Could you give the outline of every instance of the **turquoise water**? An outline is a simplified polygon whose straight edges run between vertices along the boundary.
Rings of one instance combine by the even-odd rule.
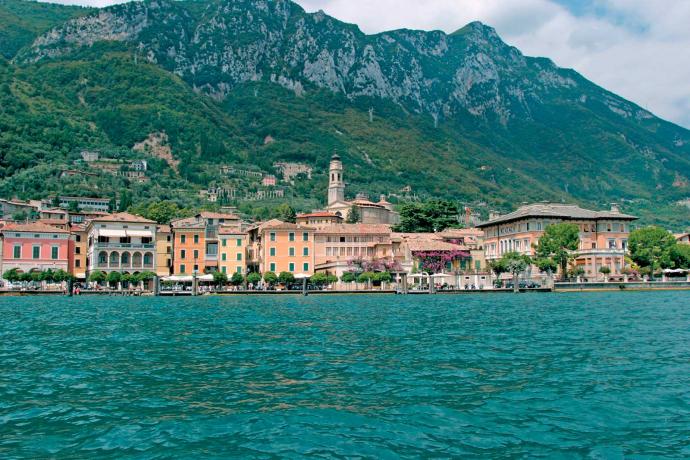
[[[97,298],[0,298],[0,457],[105,458],[356,457],[376,458],[474,456],[500,457],[619,458],[626,456],[656,458],[690,457],[690,293],[638,293],[417,296],[199,298],[195,299]]]

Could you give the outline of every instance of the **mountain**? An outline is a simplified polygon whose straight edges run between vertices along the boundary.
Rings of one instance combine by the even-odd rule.
[[[588,206],[606,206],[614,200],[646,220],[679,227],[688,225],[690,210],[675,204],[690,197],[690,131],[660,119],[640,107],[593,84],[573,70],[561,69],[548,59],[527,57],[502,41],[493,29],[475,21],[452,34],[407,30],[368,35],[321,12],[310,14],[288,0],[144,1],[95,10],[85,10],[8,0],[1,0],[0,18],[18,9],[37,12],[25,16],[22,28],[0,24],[0,48],[9,61],[0,63],[0,96],[5,108],[0,115],[0,191],[29,195],[43,191],[31,185],[32,179],[53,190],[76,186],[56,179],[56,165],[69,165],[80,148],[109,149],[113,157],[128,158],[132,146],[155,133],[166,132],[173,155],[180,163],[179,174],[162,161],[156,165],[154,186],[140,186],[99,178],[82,180],[80,188],[93,193],[130,185],[141,200],[172,198],[192,205],[197,189],[210,184],[224,185],[219,164],[247,165],[270,173],[276,160],[309,162],[317,173],[313,181],[297,183],[290,191],[302,207],[318,206],[324,195],[328,158],[336,149],[344,159],[351,191],[382,193],[410,186],[418,195],[451,198],[480,207],[508,209],[528,200],[574,201]],[[234,181],[233,186],[252,191],[255,185]]]

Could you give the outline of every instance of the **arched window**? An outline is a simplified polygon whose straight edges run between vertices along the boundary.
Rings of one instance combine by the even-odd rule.
[[[148,267],[152,266],[153,262],[153,257],[152,253],[145,253],[144,258],[144,266]]]
[[[109,261],[109,265],[112,267],[118,267],[119,265],[119,253],[117,252],[113,252],[110,254]]]
[[[135,252],[132,257],[132,266],[135,267],[141,267],[142,265],[142,257],[141,253],[137,252]]]
[[[121,256],[121,262],[122,266],[128,266],[130,263],[130,254],[126,252],[123,252]]]
[[[98,255],[98,264],[102,266],[103,266],[107,265],[108,257],[108,256],[107,252],[103,251],[101,251]]]

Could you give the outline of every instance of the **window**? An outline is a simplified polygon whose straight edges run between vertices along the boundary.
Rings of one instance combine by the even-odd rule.
[[[269,252],[271,257],[275,257],[276,255],[276,248],[270,248]]]
[[[242,253],[237,253],[236,256],[236,260],[238,261],[242,261]]]
[[[303,250],[303,256],[309,256],[309,249],[308,247],[304,247]]]
[[[294,242],[295,240],[295,233],[291,232],[289,234],[289,240],[290,242]]]
[[[75,262],[75,266],[76,268],[80,268],[81,264],[79,259],[76,259]]]
[[[272,232],[270,234],[270,241],[275,242],[276,240],[276,233]]]
[[[304,272],[308,272],[309,270],[309,263],[304,263],[303,266],[303,270]]]
[[[227,273],[226,267],[224,265],[221,269],[222,274],[223,273]]]
[[[194,272],[198,272],[199,268],[199,267],[196,263],[194,266]]]
[[[180,273],[185,273],[186,271],[186,267],[183,263],[181,266],[180,264]]]
[[[309,236],[308,232],[304,232],[303,235],[303,241],[309,241]]]
[[[222,261],[226,261],[227,260],[227,256],[226,253],[222,253],[221,255],[221,259]]]
[[[81,254],[81,247],[77,246],[76,248],[75,246],[75,254]]]
[[[40,257],[40,246],[36,245],[34,245],[32,249],[32,255],[33,259],[39,259]]]
[[[194,240],[194,244],[198,244],[199,242],[199,235],[197,234],[195,234],[193,240]]]
[[[241,247],[242,245],[242,239],[240,238],[239,237],[236,241],[236,245],[237,247]]]
[[[20,259],[21,257],[21,245],[15,245],[13,249],[13,257],[16,259]]]
[[[186,250],[181,250],[180,253],[180,257],[181,259],[185,259],[186,257]]]
[[[77,242],[81,242],[81,235],[76,235],[75,241]]]
[[[51,249],[51,259],[53,260],[57,260],[59,256],[59,247],[57,246],[53,246]]]
[[[295,264],[293,263],[289,263],[289,270],[290,272],[294,272],[295,270]]]
[[[180,238],[180,242],[183,244],[187,243],[186,242],[186,235],[181,235]]]
[[[243,267],[240,266],[236,267],[236,273],[242,274],[242,268]]]
[[[615,239],[609,239],[608,241],[608,245],[609,249],[615,249],[617,248],[616,241]]]
[[[198,259],[199,257],[199,252],[198,250],[194,250],[193,253],[194,259]]]
[[[270,266],[270,270],[271,272],[275,272],[276,268],[276,267],[275,263],[271,263]]]
[[[295,255],[295,249],[294,247],[290,247],[289,250],[289,255],[290,257],[294,257]]]
[[[222,246],[225,247],[227,246],[227,241],[228,240],[224,239],[222,241]]]

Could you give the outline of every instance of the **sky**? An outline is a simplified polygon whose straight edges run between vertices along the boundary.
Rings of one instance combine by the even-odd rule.
[[[295,0],[308,11],[322,10],[343,21],[356,24],[366,33],[376,33],[391,29],[404,28],[452,32],[472,21],[478,20],[495,28],[504,41],[520,49],[525,55],[550,57],[558,66],[572,68],[597,84],[636,103],[663,118],[690,128],[690,0]],[[55,0],[61,3],[102,6],[118,2],[114,0]]]

